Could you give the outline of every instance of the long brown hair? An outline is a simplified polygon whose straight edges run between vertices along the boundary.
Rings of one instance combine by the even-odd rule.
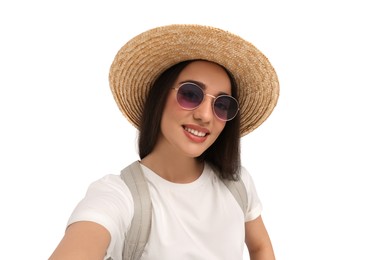
[[[159,76],[152,86],[145,102],[141,119],[138,143],[139,155],[141,159],[151,153],[155,146],[160,133],[160,128],[162,115],[168,94],[174,83],[183,69],[194,60],[190,60],[181,62],[169,68]],[[233,180],[237,180],[239,175],[241,166],[240,157],[240,114],[239,112],[233,120],[227,122],[223,130],[220,135],[212,145],[201,155],[197,159],[201,161],[206,161],[218,174],[220,178]],[[230,72],[225,69],[230,79],[232,96],[237,98],[237,86],[233,76]]]

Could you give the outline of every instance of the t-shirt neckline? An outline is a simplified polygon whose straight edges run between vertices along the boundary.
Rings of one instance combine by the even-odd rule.
[[[211,174],[212,171],[210,166],[206,163],[205,162],[203,170],[201,174],[195,181],[188,183],[175,183],[167,180],[163,178],[146,166],[140,163],[142,169],[144,173],[146,178],[151,182],[158,185],[163,187],[176,189],[185,190],[191,190],[196,188],[202,185],[210,178]]]

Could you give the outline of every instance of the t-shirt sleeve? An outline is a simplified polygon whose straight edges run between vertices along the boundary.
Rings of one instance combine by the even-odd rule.
[[[80,221],[91,221],[99,224],[105,227],[110,232],[111,239],[107,254],[113,256],[121,252],[125,233],[133,217],[133,201],[130,190],[128,188],[118,175],[108,175],[92,183],[89,187],[85,196],[78,204],[69,218],[68,225]]]
[[[259,217],[261,214],[263,207],[261,202],[259,198],[252,178],[247,170],[243,167],[242,166],[241,173],[241,177],[245,186],[247,191],[248,201],[248,205],[247,210],[245,216],[245,222],[247,222],[255,219]]]

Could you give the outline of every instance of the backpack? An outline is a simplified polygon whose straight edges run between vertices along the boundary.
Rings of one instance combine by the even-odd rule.
[[[137,160],[122,170],[120,175],[122,179],[126,184],[131,192],[134,202],[134,215],[130,227],[126,233],[122,255],[123,260],[139,260],[148,241],[151,229],[152,209],[152,205],[148,185],[139,162]],[[234,197],[244,213],[245,214],[248,204],[247,191],[240,177],[239,181],[222,180]]]

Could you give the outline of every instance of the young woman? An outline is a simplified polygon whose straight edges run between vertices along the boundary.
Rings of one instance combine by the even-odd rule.
[[[248,246],[251,259],[275,260],[271,243],[260,214],[262,207],[253,182],[249,174],[240,164],[240,137],[250,132],[264,121],[272,111],[278,98],[279,88],[276,74],[268,60],[254,46],[237,36],[216,28],[194,25],[172,25],[152,29],[133,38],[118,52],[110,71],[110,86],[119,107],[128,120],[139,129],[139,147],[140,163],[149,190],[153,209],[151,231],[141,259],[242,259],[244,243]],[[49,259],[124,259],[125,237],[134,214],[134,201],[131,193],[119,175],[108,175],[90,185],[85,198],[77,206],[70,219],[64,237]],[[222,180],[243,181],[248,201],[244,212]]]

